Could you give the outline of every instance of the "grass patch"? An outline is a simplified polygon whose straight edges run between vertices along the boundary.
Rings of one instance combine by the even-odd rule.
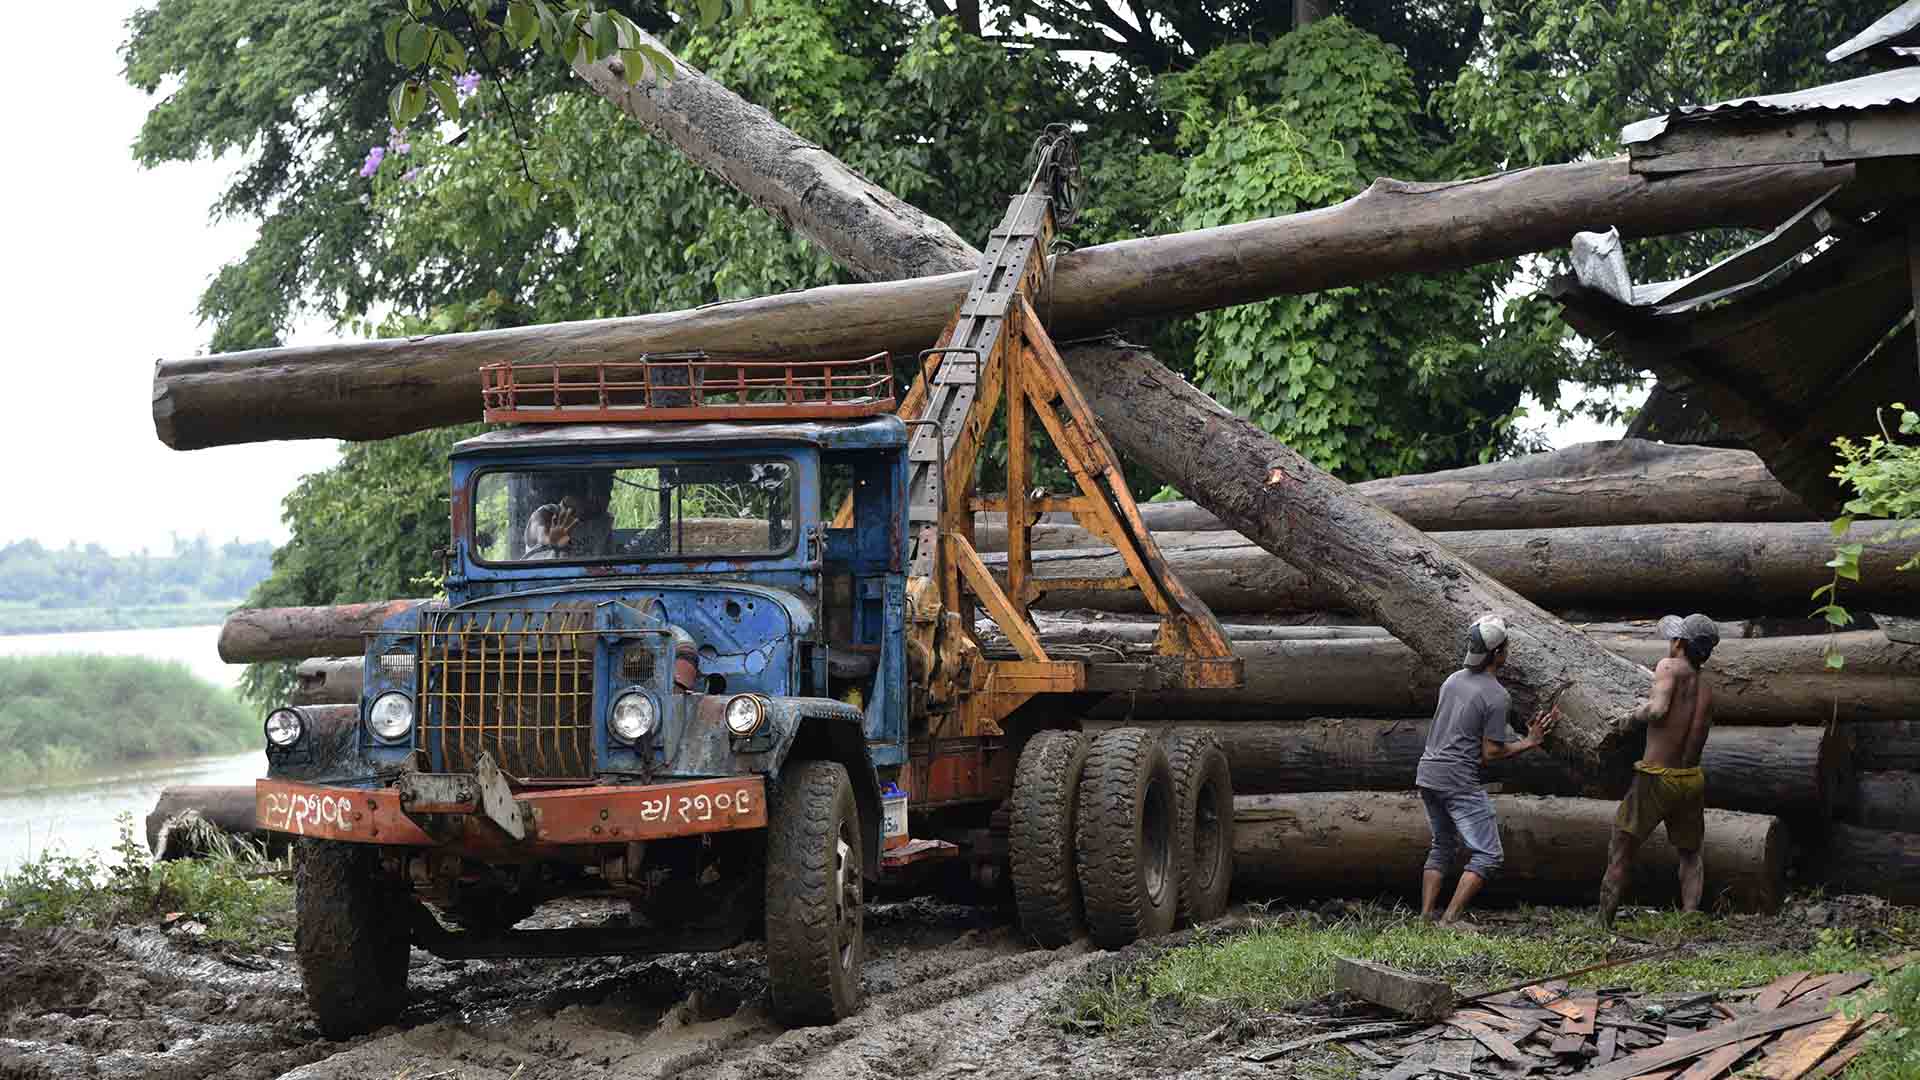
[[[212,625],[222,622],[228,613],[243,602],[236,600],[114,607],[44,607],[34,604],[0,602],[0,635],[44,634]]]
[[[232,837],[201,824],[217,835],[205,841],[206,857],[155,862],[135,835],[131,815],[120,815],[120,839],[109,859],[84,858],[49,852],[0,877],[0,924],[23,927],[81,927],[101,929],[177,915],[205,926],[205,940],[254,947],[290,937],[293,903],[292,888],[283,878],[287,863],[269,858],[250,840]]]
[[[1464,994],[1604,962],[1646,947],[1621,941],[1601,930],[1589,909],[1521,909],[1517,918],[1470,933],[1430,926],[1406,908],[1354,904],[1344,917],[1326,924],[1309,914],[1286,915],[1259,923],[1251,929],[1177,947],[1127,969],[1103,971],[1098,982],[1081,987],[1069,1003],[1069,1013],[1081,1026],[1115,1030],[1145,1023],[1159,1008],[1222,1009],[1238,1017],[1282,1013],[1332,992],[1336,957],[1355,957],[1446,980]],[[1752,934],[1761,924],[1669,912],[1622,917],[1621,933],[1661,946],[1686,944],[1684,951],[1577,977],[1571,983],[1591,987],[1629,986],[1644,993],[1720,991],[1761,984],[1789,971],[1825,972],[1868,968],[1874,959],[1848,930],[1821,930],[1811,947]]]
[[[84,656],[0,657],[0,788],[61,780],[118,765],[243,750],[262,744],[258,719],[231,691],[198,678],[183,665],[137,657]]]

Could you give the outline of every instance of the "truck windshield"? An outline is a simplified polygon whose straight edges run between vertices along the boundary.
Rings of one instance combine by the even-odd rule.
[[[666,463],[614,468],[493,471],[481,473],[474,487],[472,549],[480,562],[679,560],[776,555],[791,549],[794,531],[791,463],[772,460]]]

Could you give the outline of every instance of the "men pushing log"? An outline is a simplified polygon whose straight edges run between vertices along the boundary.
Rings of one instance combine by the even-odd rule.
[[[1705,615],[1696,613],[1683,618],[1671,614],[1660,619],[1659,631],[1668,643],[1668,655],[1657,663],[1648,701],[1634,711],[1633,722],[1647,722],[1645,754],[1636,764],[1632,783],[1618,810],[1599,903],[1601,925],[1611,928],[1621,895],[1627,887],[1640,844],[1664,821],[1669,840],[1678,853],[1682,908],[1689,913],[1698,910],[1704,885],[1703,860],[1705,784],[1699,761],[1712,724],[1712,695],[1699,673],[1720,639],[1716,624]]]
[[[1422,880],[1422,916],[1433,922],[1440,889],[1461,847],[1469,856],[1441,923],[1453,925],[1476,893],[1500,866],[1504,856],[1497,820],[1480,774],[1485,763],[1539,748],[1557,717],[1557,710],[1545,710],[1532,717],[1525,738],[1515,739],[1509,721],[1510,695],[1497,676],[1508,654],[1507,627],[1499,615],[1483,615],[1470,627],[1464,665],[1445,680],[1439,692],[1437,708],[1416,773],[1416,783],[1426,809],[1433,837]]]

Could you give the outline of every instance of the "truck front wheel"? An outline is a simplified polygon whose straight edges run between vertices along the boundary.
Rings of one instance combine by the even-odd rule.
[[[296,950],[307,1000],[325,1036],[337,1040],[366,1032],[394,1020],[406,1004],[410,940],[409,906],[414,902],[400,886],[380,876],[376,850],[364,845],[303,839],[295,852]]]
[[[863,856],[861,827],[851,779],[842,764],[826,761],[802,761],[788,764],[773,795],[767,835],[766,894],[766,944],[773,1011],[782,1021],[792,1025],[831,1024],[855,1012],[860,1006],[860,974],[864,951]]]

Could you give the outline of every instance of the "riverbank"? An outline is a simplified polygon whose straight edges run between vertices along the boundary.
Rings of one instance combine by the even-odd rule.
[[[81,778],[102,771],[242,750],[260,742],[258,721],[230,689],[206,682],[178,663],[134,657],[62,656],[0,657],[0,779],[0,790]]]
[[[43,608],[32,604],[0,603],[0,636],[57,634],[142,629],[165,629],[217,624],[242,601],[237,600],[125,607],[95,607]]]

